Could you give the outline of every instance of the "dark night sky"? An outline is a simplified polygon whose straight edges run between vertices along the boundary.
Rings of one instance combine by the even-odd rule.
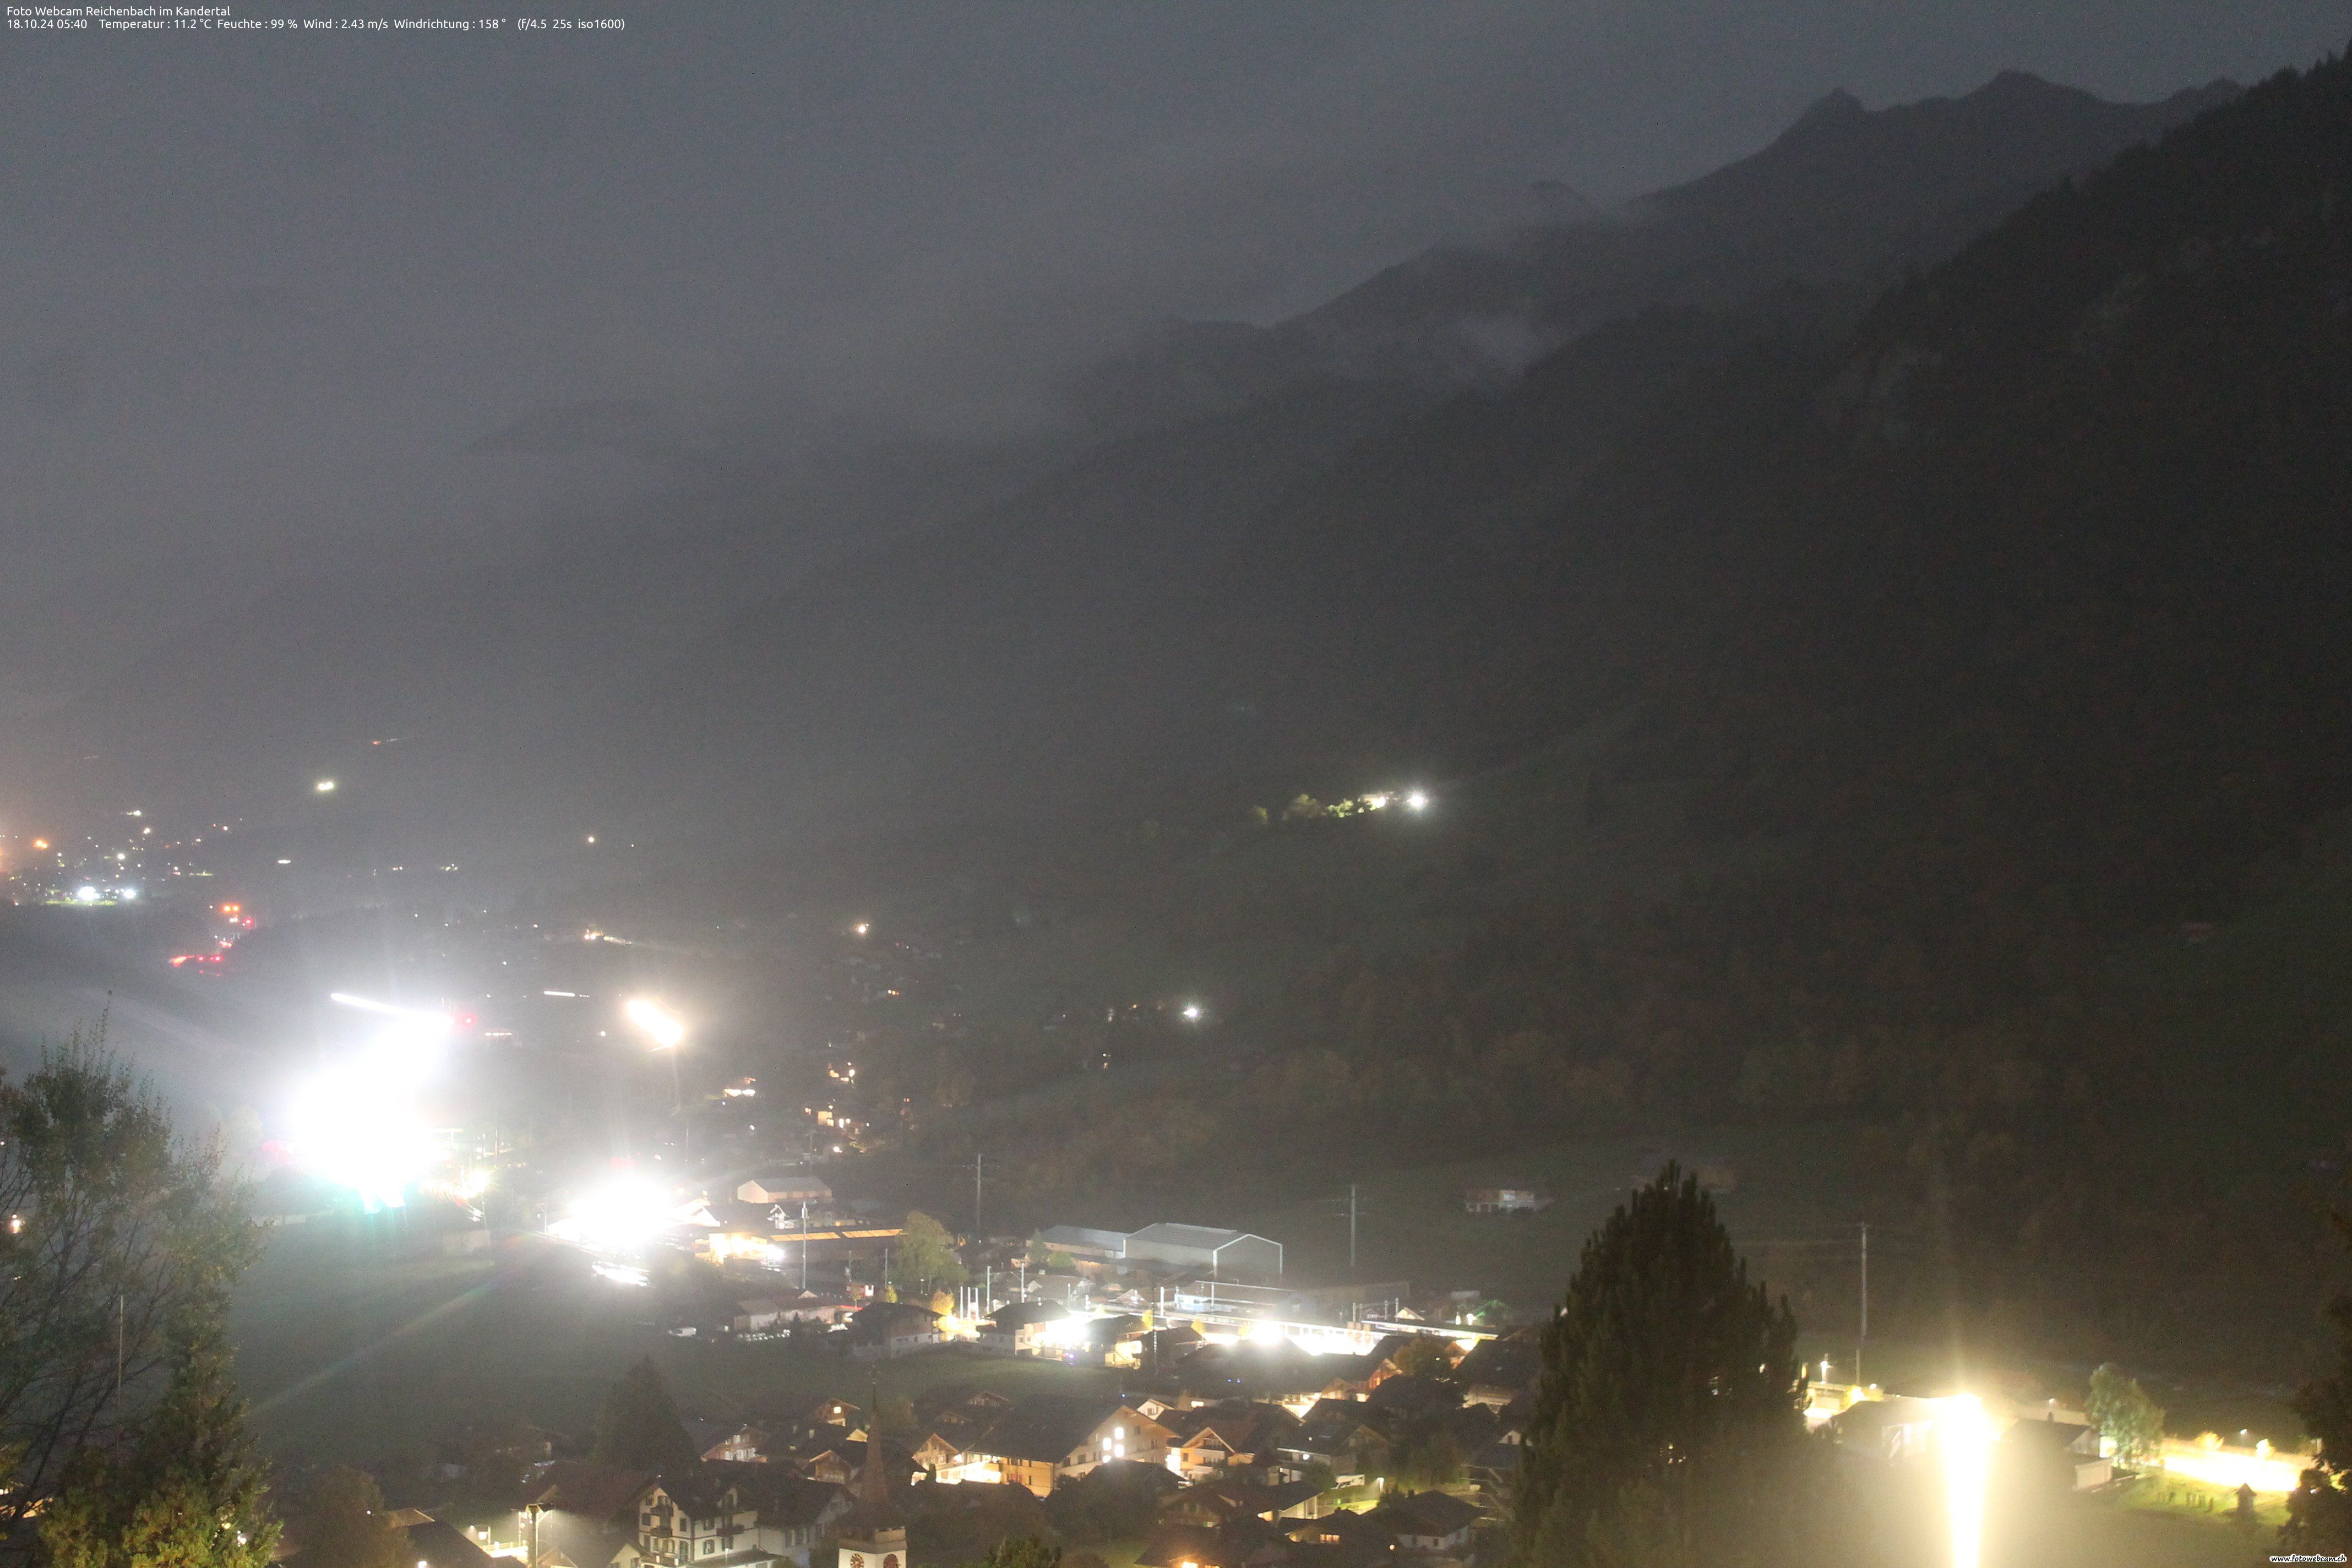
[[[1950,4],[1950,0],[1366,5],[1011,5],[947,4],[627,5],[625,35],[18,36],[0,49],[5,330],[0,347],[0,608],[21,646],[61,617],[112,619],[128,645],[245,585],[393,534],[488,548],[517,523],[578,505],[614,477],[596,466],[466,455],[465,443],[538,409],[603,397],[649,398],[681,418],[746,416],[790,437],[860,422],[992,431],[1031,416],[1045,375],[1166,316],[1279,317],[1434,241],[1493,233],[1527,216],[1528,182],[1557,178],[1605,203],[1697,173],[1758,147],[1816,96],[1843,85],[1873,105],[1968,89],[2011,66],[2120,98],[2151,98],[2224,74],[2247,80],[2341,47],[2348,23],[2342,0]],[[0,713],[58,682],[18,657],[0,666]]]

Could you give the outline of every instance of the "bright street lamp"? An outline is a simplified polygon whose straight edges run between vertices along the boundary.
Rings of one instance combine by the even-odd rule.
[[[679,1079],[678,1050],[686,1033],[685,1023],[648,998],[637,997],[626,1001],[624,1009],[625,1016],[653,1040],[655,1047],[667,1054],[673,1085],[674,1112],[682,1116],[682,1096]]]

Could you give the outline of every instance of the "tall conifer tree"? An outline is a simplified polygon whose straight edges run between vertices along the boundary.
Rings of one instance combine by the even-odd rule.
[[[1773,1564],[1822,1562],[1817,1454],[1803,1430],[1793,1315],[1749,1278],[1708,1196],[1695,1179],[1671,1163],[1593,1234],[1543,1344],[1543,1365],[1515,1500],[1514,1543],[1520,1563],[1549,1568],[1629,1564]]]

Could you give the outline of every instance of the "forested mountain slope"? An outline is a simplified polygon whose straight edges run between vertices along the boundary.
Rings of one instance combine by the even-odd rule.
[[[1268,1048],[1233,1088],[1097,1106],[1093,1134],[1036,1163],[1046,1184],[1129,1177],[1147,1123],[1268,1161],[1427,1152],[1657,1119],[1839,1120],[1882,1159],[1889,1210],[1937,1237],[1968,1306],[2070,1344],[2117,1333],[2184,1353],[2215,1311],[2249,1315],[2248,1344],[2269,1355],[2309,1328],[2310,1172],[2346,1117],[2336,1003],[2271,1016],[2227,994],[2194,1003],[2133,981],[2124,958],[2257,913],[2284,888],[2324,912],[2337,883],[2316,847],[2352,783],[2352,69],[2339,60],[2268,83],[2085,180],[2042,197],[1946,264],[1894,290],[1845,335],[1753,317],[1591,456],[1543,469],[1539,421],[1468,514],[1416,532],[1444,503],[1393,482],[1308,514],[1322,543],[1290,555],[1299,576],[1350,537],[1367,565],[1321,634],[1351,651],[1434,580],[1459,593],[1448,636],[1422,642],[1501,755],[1549,718],[1589,736],[1539,813],[1460,789],[1470,848],[1418,884],[1433,933],[1454,919],[1471,934],[1413,951],[1337,951],[1261,995],[1251,1021]],[[1606,839],[1638,820],[1661,847],[1645,888],[1531,887],[1510,870],[1545,838]],[[1151,922],[1194,919],[1202,884],[1168,875],[1135,899]],[[1508,572],[1463,568],[1464,538],[1488,525],[1508,546]],[[1571,418],[1549,453],[1580,451]]]
[[[50,792],[140,798],[237,815],[331,765],[363,783],[377,847],[400,858],[566,838],[582,820],[735,856],[746,832],[839,831],[846,818],[917,832],[962,813],[1019,820],[1180,801],[1208,782],[1277,777],[1406,745],[1437,760],[1469,743],[1448,696],[1433,731],[1425,647],[1487,622],[1486,584],[1518,573],[1516,539],[1453,529],[1491,485],[1513,487],[1522,518],[1538,518],[1643,407],[1747,334],[1755,293],[1796,285],[1815,318],[1841,321],[1902,267],[1942,256],[2052,178],[2083,169],[2229,95],[2227,84],[2127,106],[2012,74],[1963,97],[1872,111],[1832,99],[1758,154],[1620,216],[1535,228],[1493,248],[1440,250],[1275,328],[1191,328],[1081,379],[1067,431],[1005,453],[909,450],[895,480],[877,479],[873,452],[841,475],[777,468],[755,431],[674,429],[614,404],[522,418],[480,450],[659,447],[679,465],[676,492],[597,520],[549,519],[530,550],[455,570],[397,556],[240,604],[49,716],[25,753],[68,760]],[[1385,617],[1379,644],[1341,660],[1318,626],[1355,637],[1349,600],[1395,552],[1368,531],[1307,573],[1323,520],[1383,473],[1447,506],[1424,538],[1473,551],[1433,614]],[[1616,328],[1518,378],[1526,356],[1658,303],[1692,312],[1659,327]],[[1581,422],[1574,457],[1542,451],[1553,404]],[[405,765],[373,780],[369,740],[404,736]],[[419,843],[471,828],[474,845]]]

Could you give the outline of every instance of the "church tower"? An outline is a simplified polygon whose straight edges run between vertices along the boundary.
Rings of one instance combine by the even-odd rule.
[[[907,1568],[906,1524],[890,1502],[888,1480],[877,1419],[869,1419],[866,1458],[858,1477],[857,1502],[838,1522],[838,1568]]]

